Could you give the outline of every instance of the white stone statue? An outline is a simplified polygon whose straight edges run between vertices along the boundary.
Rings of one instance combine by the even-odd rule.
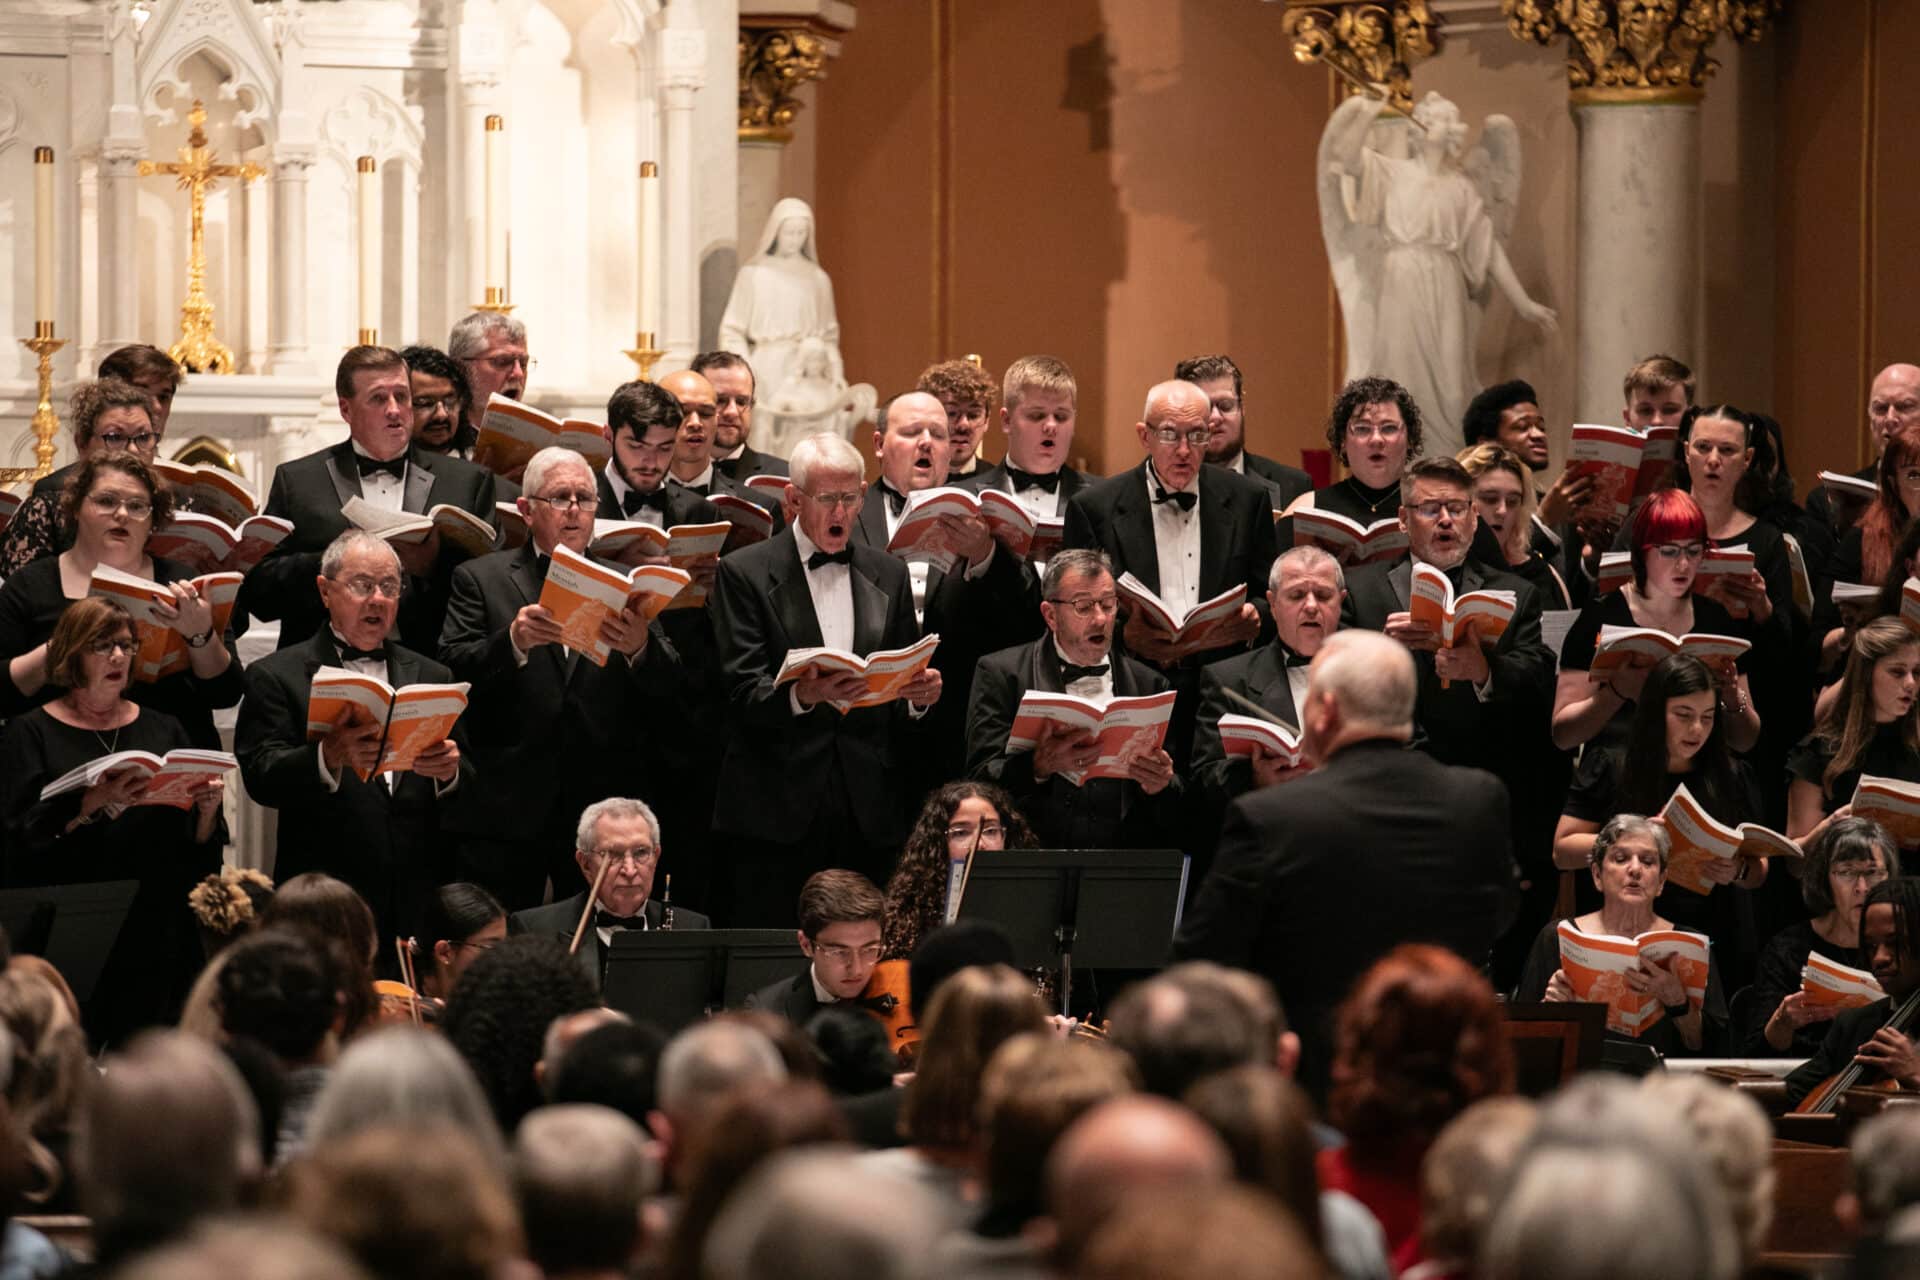
[[[719,345],[748,359],[755,374],[757,404],[771,406],[780,400],[788,381],[798,375],[801,345],[811,338],[823,346],[826,363],[825,373],[808,375],[815,385],[801,392],[796,403],[820,400],[820,379],[836,391],[846,386],[838,344],[839,334],[830,278],[818,264],[812,211],[804,201],[789,197],[776,202],[755,245],[754,255],[739,268],[719,329]],[[760,439],[774,427],[756,412],[753,446],[758,449],[774,448]],[[817,413],[829,408],[823,403],[795,412]]]
[[[1431,91],[1414,107],[1412,122],[1379,120],[1385,101],[1370,95],[1351,96],[1332,114],[1318,148],[1318,192],[1323,234],[1342,308],[1348,349],[1347,379],[1370,375],[1388,376],[1406,387],[1422,411],[1427,456],[1452,455],[1462,447],[1461,419],[1473,395],[1484,385],[1475,366],[1476,337],[1491,286],[1497,286],[1523,318],[1550,332],[1557,326],[1556,312],[1532,299],[1516,277],[1503,246],[1511,230],[1521,171],[1518,132],[1511,118],[1496,114],[1485,118],[1479,144],[1463,157],[1468,130],[1455,103]]]
[[[819,337],[800,341],[792,370],[770,400],[756,402],[753,448],[785,457],[803,437],[827,430],[849,439],[855,426],[873,416],[878,401],[874,386],[864,383],[849,386],[836,371],[833,350]]]

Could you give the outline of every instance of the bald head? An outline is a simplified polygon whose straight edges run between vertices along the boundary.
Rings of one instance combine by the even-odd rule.
[[[676,435],[670,469],[675,478],[685,481],[695,481],[707,468],[710,462],[718,414],[717,396],[712,385],[702,374],[686,369],[663,376],[657,384],[679,402],[684,416]]]
[[[1920,366],[1907,363],[1893,363],[1881,370],[1872,383],[1869,404],[1869,416],[1877,451],[1883,451],[1888,438],[1897,430],[1920,422]]]
[[[1196,483],[1209,438],[1209,420],[1212,409],[1211,399],[1196,384],[1181,379],[1157,383],[1148,393],[1137,433],[1160,485],[1169,490],[1191,490]]]
[[[1410,740],[1417,686],[1415,669],[1410,653],[1403,645],[1375,631],[1353,630],[1336,633],[1326,641],[1312,661],[1303,728],[1305,750],[1315,761],[1323,761],[1344,745],[1373,737]]]
[[[925,392],[910,392],[896,395],[880,408],[874,442],[884,480],[902,495],[945,484],[951,459],[949,446],[950,430],[945,408],[937,397]]]
[[[1060,1231],[1062,1260],[1070,1264],[1122,1199],[1136,1192],[1226,1184],[1232,1177],[1231,1156],[1216,1133],[1189,1110],[1156,1096],[1132,1095],[1102,1103],[1077,1120],[1057,1144],[1048,1162],[1048,1200]]]

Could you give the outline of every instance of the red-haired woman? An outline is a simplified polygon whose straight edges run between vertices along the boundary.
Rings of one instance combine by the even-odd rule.
[[[1752,621],[1738,620],[1715,598],[1694,592],[1695,579],[1708,543],[1708,521],[1699,503],[1687,492],[1669,488],[1653,494],[1636,510],[1628,530],[1633,577],[1628,585],[1589,602],[1569,632],[1563,648],[1552,722],[1553,742],[1564,751],[1600,738],[1610,746],[1622,740],[1651,664],[1620,669],[1597,681],[1589,674],[1603,627],[1654,629],[1675,637],[1698,632],[1756,640]],[[1759,738],[1760,724],[1744,671],[1749,656],[1718,664],[1719,706],[1729,743],[1736,751],[1750,748]]]
[[[1420,1226],[1419,1171],[1428,1146],[1451,1119],[1479,1099],[1513,1091],[1513,1062],[1501,1029],[1502,1015],[1492,987],[1474,967],[1448,949],[1410,943],[1396,948],[1363,974],[1337,1015],[1328,1119],[1348,1140],[1344,1147],[1322,1150],[1317,1158],[1322,1190],[1341,1190],[1360,1200],[1380,1220],[1397,1273],[1417,1259]]]

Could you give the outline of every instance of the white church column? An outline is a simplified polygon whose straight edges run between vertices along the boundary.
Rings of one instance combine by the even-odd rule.
[[[275,270],[271,273],[271,372],[276,375],[305,375],[313,370],[307,332],[308,239],[307,234],[308,171],[314,163],[315,149],[310,143],[279,143],[274,146],[272,167]]]
[[[696,186],[694,110],[696,95],[706,82],[706,35],[690,0],[675,0],[668,10],[667,26],[661,35],[660,74],[662,113],[666,296],[664,310],[663,369],[684,367],[698,350],[699,332],[698,266],[699,250],[695,233]]]
[[[137,317],[137,272],[141,257],[136,250],[138,184],[138,164],[144,150],[144,138],[129,140],[110,133],[101,150],[100,215],[100,336],[97,346],[102,353],[139,341],[155,341],[165,335],[140,335]]]

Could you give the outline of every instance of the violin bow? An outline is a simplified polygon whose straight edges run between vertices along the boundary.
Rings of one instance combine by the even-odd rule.
[[[417,1027],[422,1025],[422,1017],[419,1007],[417,986],[409,948],[407,940],[396,937],[395,943],[401,978],[408,988],[410,1013],[413,1024]]]
[[[613,860],[603,856],[588,895],[582,915],[573,934],[569,949],[569,955],[577,952],[595,907],[598,891]]]

